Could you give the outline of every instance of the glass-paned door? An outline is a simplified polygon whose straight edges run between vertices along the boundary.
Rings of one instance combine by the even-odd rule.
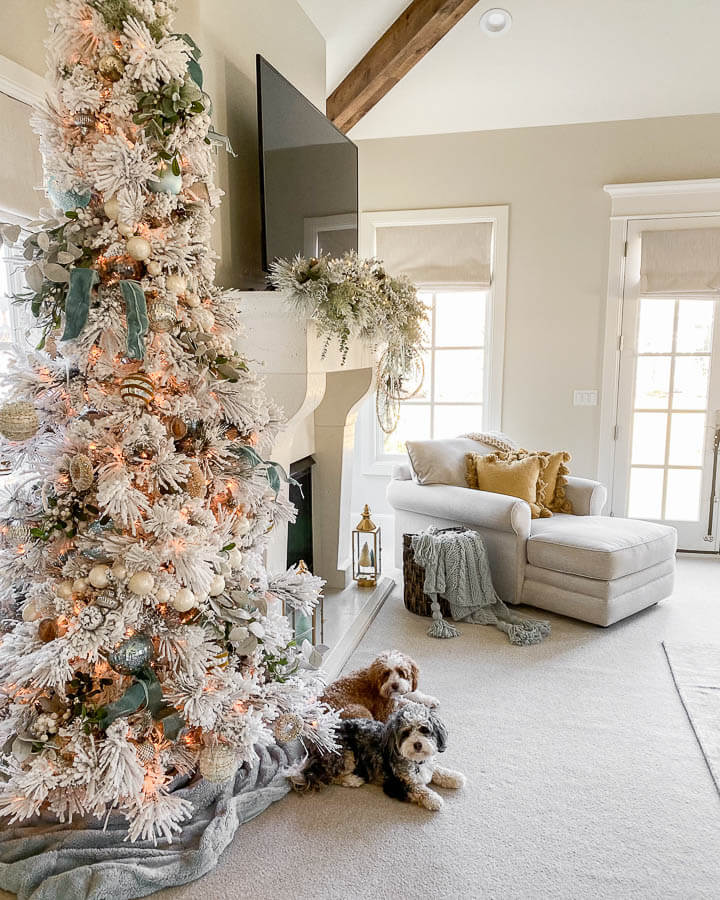
[[[720,293],[694,294],[643,294],[640,273],[641,232],[662,227],[668,220],[632,221],[629,227],[622,329],[616,457],[612,510],[615,514],[667,523],[677,528],[680,549],[712,552],[718,549],[717,504],[710,499],[716,431],[720,426]],[[680,227],[698,227],[698,220],[684,219]],[[703,218],[702,225],[720,224]],[[678,229],[678,220],[671,220],[673,229]]]

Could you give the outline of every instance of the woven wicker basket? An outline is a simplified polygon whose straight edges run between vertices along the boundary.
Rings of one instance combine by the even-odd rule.
[[[404,604],[408,610],[418,615],[431,617],[431,599],[425,594],[423,589],[425,577],[424,569],[414,561],[414,556],[411,544],[413,534],[403,534],[403,567],[404,587],[403,596]],[[451,618],[449,605],[445,599],[438,598],[444,618]],[[444,529],[442,531],[454,531],[460,533],[467,530],[461,527]]]

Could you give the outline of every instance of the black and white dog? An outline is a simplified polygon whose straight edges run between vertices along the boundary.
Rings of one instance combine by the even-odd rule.
[[[386,723],[364,718],[340,720],[337,736],[342,751],[338,754],[311,752],[302,773],[292,779],[296,790],[316,789],[324,785],[336,783],[348,787],[358,787],[366,783],[380,784],[387,795],[400,800],[415,803],[429,810],[439,810],[443,804],[442,798],[427,786],[431,783],[440,787],[457,789],[465,785],[465,777],[461,773],[435,765],[434,757],[446,749],[447,735],[445,727],[433,710],[416,703],[408,703],[390,716]]]

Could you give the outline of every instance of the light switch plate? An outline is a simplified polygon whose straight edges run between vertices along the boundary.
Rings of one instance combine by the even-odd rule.
[[[598,400],[598,390],[575,390],[573,396],[573,406],[597,406]]]

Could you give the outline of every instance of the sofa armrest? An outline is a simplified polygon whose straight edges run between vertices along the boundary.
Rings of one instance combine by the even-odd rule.
[[[413,481],[391,480],[387,490],[389,504],[394,508],[465,525],[512,533],[525,538],[530,535],[530,507],[526,502],[514,497],[456,486],[442,485],[421,485]]]
[[[607,499],[607,490],[603,484],[592,480],[568,475],[566,489],[566,498],[572,502],[574,514],[584,516],[600,516]]]
[[[400,463],[394,465],[392,469],[392,476],[393,480],[404,481],[412,481],[412,471],[409,463]]]

